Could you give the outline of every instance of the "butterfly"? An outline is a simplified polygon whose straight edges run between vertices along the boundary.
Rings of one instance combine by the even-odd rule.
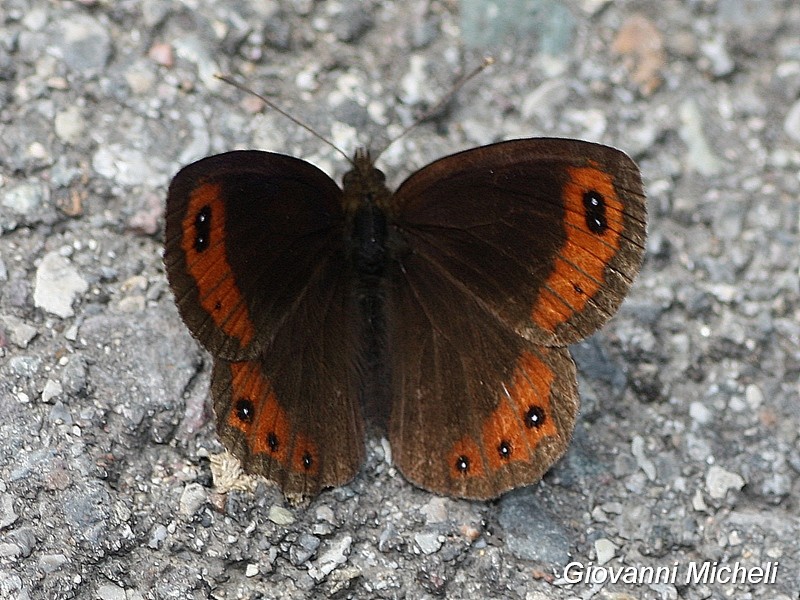
[[[485,500],[537,481],[567,450],[579,407],[575,366],[566,347],[596,331],[618,309],[640,268],[646,235],[646,203],[639,169],[623,151],[574,139],[532,138],[494,143],[441,158],[412,174],[392,193],[367,151],[357,151],[341,188],[316,166],[291,156],[254,150],[226,152],[185,166],[173,179],[167,197],[164,265],[180,313],[192,334],[214,358],[211,388],[219,438],[247,470],[277,483],[288,498],[305,499],[354,479],[365,459],[365,424],[375,422],[387,433],[396,467],[413,484],[441,495]]]

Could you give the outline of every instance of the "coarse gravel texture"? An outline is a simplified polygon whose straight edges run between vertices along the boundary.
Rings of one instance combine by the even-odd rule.
[[[492,3],[454,0],[363,2],[295,0],[94,1],[1,0],[0,5],[0,599],[341,598],[677,599],[736,598],[796,599],[800,590],[800,401],[799,211],[800,169],[800,4],[792,0],[510,1]],[[646,262],[625,304],[605,329],[575,348],[583,407],[570,451],[540,483],[486,503],[435,497],[408,484],[391,465],[385,440],[369,439],[366,465],[352,484],[323,493],[307,507],[290,507],[273,485],[233,478],[214,431],[208,396],[210,358],[201,351],[178,317],[162,266],[164,194],[169,180],[183,164],[236,147],[269,149],[305,158],[338,178],[348,166],[333,150],[255,99],[212,78],[218,70],[238,76],[351,153],[361,144],[378,148],[443,95],[489,49],[497,63],[459,92],[443,111],[389,148],[379,162],[393,184],[428,162],[454,151],[505,139],[541,135],[587,138],[623,148],[640,163],[648,192],[649,234]],[[563,569],[569,563],[688,568],[690,562],[753,566],[778,563],[775,583],[570,582]]]

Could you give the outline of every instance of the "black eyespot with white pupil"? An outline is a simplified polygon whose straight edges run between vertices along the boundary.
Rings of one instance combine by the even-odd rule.
[[[240,398],[236,403],[235,410],[238,420],[244,423],[252,423],[254,418],[255,410],[253,402],[246,398]]]
[[[194,247],[197,252],[203,252],[210,246],[211,220],[212,213],[210,205],[204,205],[198,212],[196,216],[194,225],[195,231]]]
[[[313,460],[311,455],[307,452],[303,454],[302,459],[302,465],[304,469],[308,470],[312,467],[313,463]]]
[[[585,214],[586,225],[590,231],[596,234],[603,234],[608,227],[606,212],[606,204],[603,195],[595,190],[589,190],[583,194],[583,203]]]
[[[274,432],[270,432],[267,437],[267,441],[270,451],[274,453],[278,450],[279,446],[279,440],[277,436]]]
[[[545,419],[545,412],[539,406],[531,406],[528,410],[525,416],[525,424],[529,429],[541,427],[544,423]]]
[[[502,440],[498,446],[497,450],[501,458],[506,459],[510,458],[512,451],[512,447],[510,443],[506,440]]]
[[[456,460],[455,466],[457,470],[462,473],[465,473],[469,470],[470,462],[467,456],[461,455]]]

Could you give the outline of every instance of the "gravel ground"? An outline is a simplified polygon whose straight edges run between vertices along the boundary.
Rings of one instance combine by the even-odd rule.
[[[616,599],[797,598],[800,590],[800,402],[800,334],[798,202],[800,162],[800,5],[792,0],[513,1],[490,3],[446,0],[411,2],[148,0],[0,1],[0,599],[323,598],[591,598]],[[214,434],[208,396],[210,358],[198,348],[177,315],[161,264],[165,186],[182,165],[209,154],[237,148],[262,148],[304,157],[338,178],[348,166],[328,147],[256,100],[212,78],[216,70],[236,74],[346,149],[379,146],[449,89],[489,49],[498,62],[461,91],[440,115],[388,149],[380,163],[393,183],[445,153],[495,141],[543,134],[590,139],[621,147],[639,161],[649,195],[649,250],[640,275],[620,313],[599,334],[575,348],[583,406],[572,447],[541,483],[488,503],[440,498],[412,487],[390,466],[385,441],[370,439],[366,464],[354,483],[322,494],[307,507],[290,508],[272,485],[237,477]],[[748,567],[751,582],[685,581],[691,565],[734,569]],[[645,567],[674,569],[676,577],[656,582],[600,581],[626,565],[642,576]],[[755,567],[772,567],[771,584],[752,580]]]

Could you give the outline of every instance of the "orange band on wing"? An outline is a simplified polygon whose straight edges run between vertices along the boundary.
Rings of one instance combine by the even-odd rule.
[[[487,420],[483,428],[483,441],[490,467],[494,471],[509,462],[517,460],[528,461],[532,452],[544,437],[552,437],[558,434],[553,417],[550,402],[551,389],[555,376],[551,369],[538,358],[526,351],[519,359],[508,394]]]
[[[518,410],[518,414],[524,421],[528,418],[531,408],[540,408],[544,413],[544,420],[534,426],[530,426],[526,423],[527,437],[532,446],[536,445],[542,437],[559,435],[552,414],[550,403],[551,390],[555,379],[555,372],[541,360],[530,352],[524,352],[520,358],[514,372],[512,388],[509,392]]]
[[[318,449],[308,437],[293,431],[288,416],[279,404],[269,382],[263,375],[257,362],[248,361],[244,362],[231,363],[233,404],[227,419],[229,425],[238,429],[245,434],[250,452],[254,454],[267,454],[289,470],[314,475],[319,471]],[[241,418],[241,402],[248,402],[252,412],[245,420]]]
[[[558,433],[550,402],[551,389],[555,379],[552,369],[533,354],[525,351],[519,359],[508,394],[501,398],[498,406],[486,420],[482,428],[480,442],[468,436],[461,437],[453,446],[449,455],[449,467],[454,476],[484,476],[485,466],[493,473],[511,461],[529,462],[535,449],[544,437],[557,437]]]
[[[605,269],[620,248],[620,237],[625,228],[623,218],[623,206],[614,188],[613,177],[596,166],[567,168],[568,179],[563,188],[562,197],[564,204],[565,231],[566,239],[554,261],[554,267],[540,293],[532,312],[532,320],[547,331],[554,331],[559,324],[566,322],[585,307],[589,299],[599,291],[605,279]],[[587,224],[588,215],[585,206],[585,195],[596,192],[602,198],[605,226],[602,231],[592,231]]]
[[[485,422],[482,432],[482,436],[489,466],[491,471],[495,471],[507,463],[514,460],[528,460],[529,454],[525,438],[525,432],[520,417],[512,408],[509,403],[501,400],[500,404]]]
[[[247,347],[254,337],[254,327],[248,313],[246,305],[236,284],[231,267],[227,259],[225,243],[225,207],[222,201],[222,191],[220,183],[204,183],[195,188],[190,196],[186,214],[182,223],[182,248],[186,257],[187,270],[195,282],[203,310],[211,316],[217,326],[227,335],[237,338],[241,347]],[[205,222],[206,231],[200,232],[200,218],[211,220]],[[207,236],[201,244],[197,239],[202,235]]]

